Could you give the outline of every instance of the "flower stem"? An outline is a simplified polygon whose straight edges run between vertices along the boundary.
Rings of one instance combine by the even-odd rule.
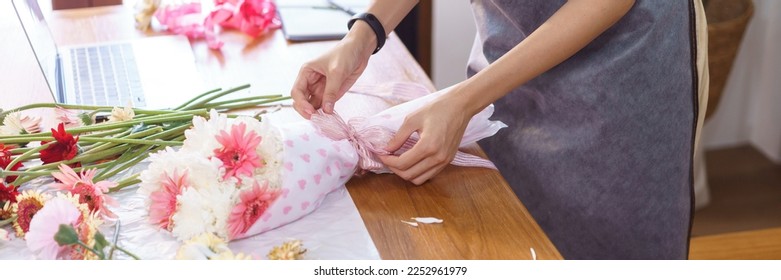
[[[153,140],[136,139],[120,138],[106,138],[84,137],[80,137],[79,141],[90,142],[98,142],[121,143],[133,144],[150,145],[158,145],[179,146],[183,145],[181,141],[175,141]]]
[[[209,107],[210,109],[225,110],[229,110],[245,108],[252,107],[259,105],[266,104],[278,101],[282,101],[284,100],[291,99],[292,98],[288,96],[284,96],[286,97],[283,97],[268,99],[260,101],[253,102],[249,102],[233,105],[225,105],[221,106]]]
[[[16,111],[20,111],[37,108],[53,108],[60,107],[65,109],[86,110],[101,110],[105,109],[112,110],[115,106],[103,106],[81,105],[72,104],[56,103],[35,103],[19,107],[9,111],[0,113],[0,117],[8,113]],[[134,108],[133,109],[136,114],[160,114],[172,112],[167,110],[150,110]]]
[[[81,246],[94,254],[100,258],[98,259],[104,260],[105,258],[105,257],[104,253],[96,250],[90,247],[86,244],[84,243],[80,240],[78,240],[76,244]]]
[[[11,161],[7,166],[13,167],[14,166],[19,162],[25,160],[31,155],[37,153],[42,150],[47,148],[55,142],[51,142],[46,144],[45,144],[32,149],[18,156]],[[16,183],[16,182],[20,178],[18,178],[12,183]],[[5,178],[5,175],[3,175],[2,178]],[[14,184],[17,185],[18,187],[18,184]]]
[[[245,89],[250,87],[250,84],[246,84],[237,87],[220,92],[203,100],[191,105],[184,107],[184,109],[188,109],[200,108],[206,104],[210,101],[234,92]]]
[[[129,256],[136,260],[140,260],[140,258],[134,254],[121,247],[120,247],[115,244],[113,244],[113,247]]]
[[[173,110],[180,110],[186,107],[193,102],[207,95],[217,92],[218,92],[223,89],[222,88],[218,88],[203,93],[191,99],[177,107]]]
[[[130,176],[118,182],[117,181],[117,186],[110,188],[108,193],[110,193],[118,191],[128,186],[136,184],[141,182],[142,181],[138,178],[141,174],[134,174]]]
[[[283,97],[283,95],[264,95],[262,96],[255,96],[243,98],[229,100],[211,103],[206,104],[205,106],[209,107],[213,107],[228,104],[242,102],[258,100],[262,100]]]

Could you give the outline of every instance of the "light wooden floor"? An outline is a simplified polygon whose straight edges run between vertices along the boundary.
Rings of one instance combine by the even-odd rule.
[[[695,212],[690,253],[690,259],[734,259],[751,260],[764,259],[781,260],[781,165],[775,164],[750,145],[706,152],[706,160],[711,196],[711,204]]]
[[[692,236],[699,236],[776,227],[781,227],[781,165],[775,164],[751,146],[742,146],[734,148],[715,150],[706,152],[706,160],[711,197],[710,204],[695,212]]]

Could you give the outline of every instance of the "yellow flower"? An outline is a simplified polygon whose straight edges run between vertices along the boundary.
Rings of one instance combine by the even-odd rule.
[[[13,227],[18,237],[23,238],[25,234],[29,229],[30,223],[33,217],[43,206],[48,199],[48,196],[37,191],[31,190],[27,190],[16,196],[17,203],[13,204],[12,209],[13,214],[17,216],[17,218],[13,223]]]
[[[284,243],[280,246],[276,246],[269,252],[267,256],[269,260],[299,260],[303,259],[303,255],[307,252],[302,246],[302,242],[299,240],[293,240]]]

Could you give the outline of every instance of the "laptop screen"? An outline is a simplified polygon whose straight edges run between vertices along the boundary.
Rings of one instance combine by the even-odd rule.
[[[52,94],[56,97],[57,89],[56,67],[57,61],[57,47],[39,6],[37,0],[12,0],[14,6],[18,17],[22,25],[32,49],[34,53]]]

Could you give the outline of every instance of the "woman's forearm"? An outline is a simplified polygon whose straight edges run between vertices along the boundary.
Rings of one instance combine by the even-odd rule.
[[[571,0],[564,5],[536,30],[520,43],[493,63],[469,79],[457,85],[459,94],[452,97],[457,99],[468,113],[475,114],[507,93],[562,62],[572,56],[624,16],[634,4],[634,0]]]

